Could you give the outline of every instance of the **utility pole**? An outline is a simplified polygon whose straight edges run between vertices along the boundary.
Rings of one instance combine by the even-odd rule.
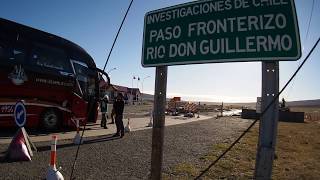
[[[277,98],[268,110],[264,114],[261,118],[260,122],[259,133],[259,139],[257,152],[255,174],[255,179],[271,179],[272,175],[272,167],[275,153],[275,149],[277,132],[279,109],[279,98]],[[279,91],[279,64],[278,60],[273,62],[262,62],[262,102],[261,107],[263,112],[266,108],[273,100]]]
[[[140,77],[137,77],[137,91],[135,95],[136,103],[137,105],[138,103],[138,92],[139,88],[138,84],[139,86]]]
[[[156,68],[155,90],[154,97],[154,112],[153,119],[152,144],[151,167],[151,179],[154,180],[160,180],[162,175],[162,171],[163,151],[164,136],[165,120],[165,110],[166,100],[167,78],[167,66],[160,66]]]
[[[115,67],[107,71],[107,73],[108,75],[111,71],[116,70],[118,69]]]
[[[131,93],[131,102],[132,100],[131,104],[134,105],[133,91],[133,80],[137,78],[135,76],[134,74],[132,80]]]

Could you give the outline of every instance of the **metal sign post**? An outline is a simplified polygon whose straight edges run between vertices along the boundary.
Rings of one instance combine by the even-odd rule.
[[[166,94],[167,82],[167,66],[159,66],[161,67],[156,67],[155,89],[154,98],[154,108],[153,123],[152,144],[151,167],[151,179],[153,180],[157,180],[161,179],[162,170],[163,150],[164,137],[165,117]]]
[[[260,122],[259,133],[259,138],[257,154],[256,162],[255,175],[255,179],[271,179],[272,171],[272,167],[274,158],[276,141],[278,120],[279,108],[279,98],[277,98],[271,106],[261,118]],[[262,110],[264,110],[273,100],[279,91],[279,62],[262,62]]]

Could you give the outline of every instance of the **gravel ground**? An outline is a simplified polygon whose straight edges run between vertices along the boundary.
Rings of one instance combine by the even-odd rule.
[[[123,139],[114,139],[109,136],[103,136],[91,138],[84,144],[81,147],[74,175],[77,179],[147,179],[149,174],[151,154],[151,138],[152,130],[135,131],[125,135]],[[209,148],[214,144],[223,142],[230,138],[233,139],[249,125],[250,121],[237,118],[228,117],[217,120],[213,119],[166,127],[165,132],[164,163],[164,172],[171,172],[170,168],[178,163],[187,162],[200,163],[199,158],[207,153]],[[36,143],[38,151],[33,158],[32,162],[7,162],[0,159],[0,179],[44,179],[48,168],[50,153],[50,142]],[[62,166],[61,173],[64,175],[65,179],[69,179],[76,150],[76,146],[73,145],[71,141],[58,141],[58,166]],[[7,148],[7,145],[0,145],[0,157],[4,156],[4,152]]]

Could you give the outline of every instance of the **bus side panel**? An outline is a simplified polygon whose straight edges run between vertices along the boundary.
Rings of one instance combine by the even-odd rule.
[[[38,128],[40,124],[39,125],[39,120],[41,115],[41,111],[42,112],[44,108],[39,106],[27,105],[26,105],[27,117],[27,121],[26,126],[30,128]],[[27,104],[29,103],[25,103]]]
[[[13,113],[14,105],[18,100],[19,99],[10,99],[12,100],[4,99],[0,99],[1,106],[0,107],[0,126],[1,128],[5,128],[16,127],[16,123],[15,122]],[[25,127],[30,128],[35,128],[39,127],[39,120],[42,112],[44,108],[40,106],[29,105],[29,103],[28,101],[24,101],[26,109],[27,115]]]

